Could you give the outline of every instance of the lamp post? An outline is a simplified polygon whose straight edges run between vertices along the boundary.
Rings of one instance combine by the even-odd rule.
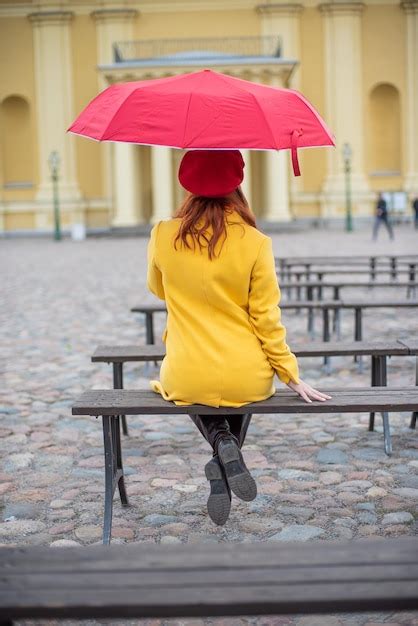
[[[349,232],[353,231],[352,214],[351,186],[351,167],[352,149],[349,143],[344,143],[342,151],[344,164],[345,178],[346,209],[346,231]]]
[[[53,190],[54,221],[54,239],[58,241],[62,239],[60,222],[60,210],[59,206],[58,185],[58,173],[59,169],[60,161],[59,153],[55,150],[50,153],[48,159],[48,163],[50,168]]]

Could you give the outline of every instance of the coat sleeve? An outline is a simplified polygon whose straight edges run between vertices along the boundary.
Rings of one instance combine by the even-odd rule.
[[[299,384],[299,377],[298,364],[295,356],[290,350],[286,343],[286,330],[281,321],[281,312],[278,305],[280,301],[280,291],[277,280],[271,239],[266,238],[261,245],[251,276],[249,296],[249,316],[254,332],[260,341],[264,352],[273,368],[282,382],[286,384],[291,381]]]
[[[148,246],[148,257],[147,280],[147,286],[150,291],[160,299],[165,300],[165,296],[161,271],[158,266],[157,255],[157,242],[160,223],[158,223],[152,229]]]

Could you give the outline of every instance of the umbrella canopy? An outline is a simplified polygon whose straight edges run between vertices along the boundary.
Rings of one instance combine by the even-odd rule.
[[[314,108],[301,94],[294,90],[272,87],[232,77],[208,69],[202,71],[165,78],[115,84],[106,89],[90,102],[67,131],[101,141],[116,141],[152,145],[159,145],[187,149],[247,149],[270,150],[291,149],[295,176],[300,174],[297,158],[297,148],[302,147],[335,145],[332,134]]]

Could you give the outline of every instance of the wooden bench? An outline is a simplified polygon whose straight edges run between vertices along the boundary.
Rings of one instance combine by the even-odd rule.
[[[362,341],[362,313],[364,309],[379,308],[418,308],[418,302],[393,300],[379,301],[364,301],[340,299],[341,300],[310,300],[290,302],[281,301],[280,306],[281,310],[301,310],[306,309],[308,312],[308,332],[313,336],[314,326],[313,315],[315,310],[322,311],[322,335],[323,341],[329,341],[331,335],[330,320],[329,313],[334,310],[335,314],[333,330],[339,334],[339,312],[343,309],[354,309],[354,341]],[[156,301],[153,303],[143,304],[130,308],[131,312],[143,314],[145,319],[146,342],[149,344],[155,344],[155,339],[153,317],[155,313],[163,312],[167,313],[166,304],[162,301]]]
[[[399,265],[404,266],[408,265],[409,273],[415,274],[416,265],[418,264],[418,255],[403,255],[393,256],[379,255],[377,256],[335,256],[313,257],[299,257],[275,258],[276,266],[278,266],[281,273],[287,273],[289,276],[296,271],[302,266],[306,275],[309,275],[311,271],[316,271],[316,268],[331,266],[334,268],[337,266],[349,266],[353,268],[360,267],[366,273],[370,273],[370,279],[374,280],[378,272],[387,274],[389,270],[392,279],[397,279]],[[384,269],[377,270],[382,267],[383,265]]]
[[[390,275],[391,280],[396,280],[399,275],[408,276],[408,281],[415,282],[416,278],[416,267],[418,263],[409,264],[407,268],[396,269],[396,272],[391,269],[381,270],[373,270],[358,268],[349,269],[343,266],[343,268],[334,267],[330,268],[322,267],[320,269],[308,267],[303,270],[296,268],[290,268],[283,270],[277,270],[277,274],[282,281],[290,281],[294,276],[309,280],[313,279],[322,280],[325,275],[339,275],[344,276],[348,275],[369,276],[371,281],[375,280],[377,276],[382,276],[386,277]]]
[[[309,357],[323,357],[325,370],[328,374],[330,364],[329,359],[333,356],[350,356],[354,357],[371,356],[371,386],[387,386],[387,358],[391,356],[407,356],[414,354],[404,342],[395,340],[387,342],[354,342],[348,343],[332,342],[310,343],[303,346],[291,346],[294,352],[298,358]],[[91,357],[92,362],[102,362],[111,363],[113,368],[113,389],[123,389],[123,366],[125,362],[138,362],[161,361],[165,355],[165,346],[148,345],[112,346],[99,346]],[[385,450],[390,455],[391,448],[390,433],[385,434]],[[128,435],[128,428],[125,415],[121,415],[123,434]],[[374,431],[374,413],[370,413],[369,430]],[[415,413],[411,419],[411,428],[415,428],[416,418]],[[385,427],[386,417],[383,422]]]
[[[304,290],[307,300],[321,300],[323,297],[323,292],[329,289],[333,291],[332,300],[339,300],[341,296],[341,290],[348,288],[354,289],[361,288],[367,289],[386,288],[402,288],[406,287],[406,298],[416,297],[416,290],[418,286],[417,282],[406,281],[388,282],[341,282],[306,281],[301,281],[298,274],[295,281],[286,282],[281,280],[280,284],[281,290],[290,300],[292,296],[293,291],[296,291],[296,296],[297,300],[302,300],[302,290]]]
[[[407,347],[410,355],[416,357],[415,379],[415,383],[418,387],[418,338],[404,337],[398,341]],[[410,427],[415,429],[418,415],[418,412],[413,412]]]
[[[124,479],[120,430],[120,415],[158,415],[217,414],[222,415],[237,414],[237,408],[221,407],[217,409],[204,405],[177,406],[173,403],[163,400],[161,396],[151,391],[123,390],[91,390],[83,393],[75,402],[72,408],[72,415],[88,415],[102,418],[104,441],[105,469],[105,505],[103,543],[110,543],[112,519],[113,497],[117,486],[123,507],[129,505]],[[293,392],[289,390],[282,390],[266,400],[245,405],[242,409],[245,413],[264,414],[299,414],[304,415],[338,413],[369,412],[381,412],[383,416],[394,411],[418,411],[418,388],[399,388],[372,387],[359,389],[332,389],[323,391],[333,397],[326,402],[306,403]],[[389,434],[389,424],[388,419],[384,430]]]
[[[418,609],[418,539],[412,536],[393,539],[362,540],[339,542],[319,541],[308,543],[267,542],[231,544],[225,543],[172,546],[155,544],[57,548],[30,547],[0,548],[2,571],[0,579],[0,613],[2,626],[12,626],[12,620],[53,619],[110,619],[115,625],[120,619],[145,618],[203,618],[207,617],[362,612],[414,611]]]

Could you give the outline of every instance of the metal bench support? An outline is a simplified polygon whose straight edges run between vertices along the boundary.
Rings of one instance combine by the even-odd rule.
[[[418,416],[418,412],[413,412],[411,416],[410,429],[415,429]],[[416,357],[416,369],[415,367],[416,378],[415,383],[417,387],[418,385],[418,354]]]
[[[123,389],[123,362],[113,362],[113,389]],[[129,435],[127,423],[125,415],[122,415],[122,426],[123,434],[127,436]]]
[[[372,355],[371,372],[371,386],[387,386],[387,359],[386,355]],[[385,453],[390,457],[392,453],[392,446],[390,428],[389,417],[387,412],[382,412]],[[374,431],[374,426],[375,414],[373,411],[369,416],[369,431]]]
[[[113,503],[113,497],[117,485],[122,506],[127,507],[129,504],[125,486],[122,462],[122,455],[120,435],[120,423],[119,416],[102,416],[104,443],[105,467],[105,503],[104,512],[103,545],[109,545],[111,538]]]

